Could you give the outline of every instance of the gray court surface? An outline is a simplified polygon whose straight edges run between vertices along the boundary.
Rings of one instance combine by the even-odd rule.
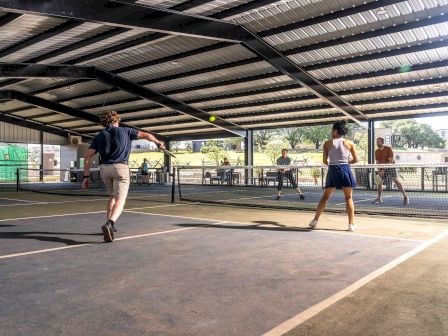
[[[293,188],[283,188],[281,200],[276,200],[277,192],[276,188],[260,187],[228,186],[186,186],[182,186],[182,199],[186,201],[201,202],[233,205],[278,208],[305,210],[315,210],[323,194],[323,189],[314,187],[302,187],[301,189],[305,196],[305,200],[301,200]],[[404,215],[427,217],[448,217],[448,192],[433,192],[429,191],[421,192],[412,191],[407,193],[410,199],[410,204],[403,204],[403,195],[398,191],[384,191],[382,197],[384,202],[380,204],[372,203],[377,197],[377,192],[372,190],[353,189],[353,200],[355,204],[355,211],[360,213]],[[336,190],[332,195],[325,210],[340,212],[345,211],[345,199],[342,191]]]
[[[105,214],[101,212],[81,215],[0,221],[0,256],[31,251],[71,246],[70,248],[0,259],[0,336],[37,335],[205,335],[261,335],[300,312],[321,301],[417,246],[421,242],[326,232],[315,232],[299,228],[279,228],[125,212],[120,221],[118,237],[131,237],[111,244],[102,243],[102,237],[98,233]],[[161,234],[132,237],[150,233]]]
[[[0,206],[9,206],[19,204],[33,203],[31,201],[23,200],[22,200],[18,198],[4,198],[0,197]]]

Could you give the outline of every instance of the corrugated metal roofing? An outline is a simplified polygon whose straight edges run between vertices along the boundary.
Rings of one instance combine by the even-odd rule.
[[[435,104],[448,102],[448,85],[442,79],[448,77],[448,65],[438,65],[442,61],[448,61],[448,23],[439,20],[435,23],[428,22],[428,17],[439,17],[448,10],[448,0],[402,0],[381,8],[375,1],[351,0],[283,0],[255,7],[256,1],[244,0],[215,0],[197,4],[184,0],[139,0],[138,4],[159,8],[186,10],[185,13],[216,17],[230,9],[238,9],[222,17],[226,20],[241,24],[252,31],[261,33],[267,43],[288,54],[289,58],[361,110],[373,112],[371,116],[377,118],[424,113],[448,113],[448,109],[438,108],[408,109],[413,106],[430,107]],[[240,44],[232,45],[208,39],[152,33],[140,28],[131,29],[117,28],[99,23],[82,22],[44,39],[38,39],[46,32],[67,24],[66,20],[25,13],[0,27],[0,62],[22,62],[38,57],[40,63],[70,63],[79,59],[84,64],[111,71],[132,81],[141,82],[151,89],[204,110],[247,128],[280,127],[294,124],[319,122],[319,117],[334,116],[331,120],[342,117],[335,109],[330,107],[320,98],[313,97],[307,89],[301,88],[290,78]],[[172,136],[222,130],[208,124],[136,96],[94,80],[86,81],[55,78],[40,78],[23,80],[0,79],[0,88],[23,92],[96,114],[113,109],[123,112],[124,120],[129,119],[129,123]],[[100,128],[88,122],[42,108],[19,102],[1,102],[0,113],[11,112],[19,116],[78,130],[93,132]],[[328,44],[334,39],[366,33],[376,31],[372,36],[361,35],[352,41]],[[391,32],[389,27],[401,27],[405,23],[424,22],[417,27]],[[399,70],[403,65],[426,66],[419,70]],[[270,29],[287,26],[291,29],[272,33]],[[332,18],[319,23],[319,16],[331,14]],[[11,52],[2,52],[23,42],[24,48],[16,48]],[[307,22],[295,28],[290,23]],[[377,9],[357,10],[368,5]],[[299,52],[290,50],[299,47],[307,47]],[[403,111],[386,111],[406,106]],[[351,15],[343,15],[350,8]],[[382,28],[387,28],[388,33],[382,33]],[[390,69],[385,75],[376,75]]]

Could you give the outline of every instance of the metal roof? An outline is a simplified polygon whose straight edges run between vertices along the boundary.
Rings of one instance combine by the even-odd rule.
[[[239,129],[256,129],[316,124],[346,117],[341,111],[297,81],[274,63],[245,44],[209,37],[200,37],[181,32],[169,34],[145,28],[141,25],[114,25],[75,18],[51,16],[41,13],[20,11],[0,5],[0,64],[26,63],[47,65],[92,66],[171,99],[171,103],[164,106],[133,91],[93,78],[64,78],[41,75],[37,78],[9,75],[0,79],[0,90],[14,90],[95,115],[113,109],[121,113],[125,123],[174,139],[178,136],[218,133],[223,129],[185,113],[189,108],[217,116]],[[226,22],[242,26],[257,34],[269,45],[284,55],[293,64],[316,79],[367,118],[376,119],[425,115],[448,115],[448,21],[445,14],[448,10],[448,0],[379,0],[375,1],[353,0],[281,0],[277,1],[255,0],[139,0],[134,4],[142,14],[147,10],[166,9],[210,18],[217,22]],[[53,111],[46,106],[36,106],[29,102],[3,99],[0,103],[0,113],[6,114],[89,135],[101,129],[92,121],[86,121],[73,115]],[[181,108],[172,102],[187,103]]]

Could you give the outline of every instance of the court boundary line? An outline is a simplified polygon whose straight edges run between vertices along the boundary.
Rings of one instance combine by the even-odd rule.
[[[43,253],[61,250],[76,248],[87,246],[99,245],[100,244],[105,244],[105,242],[93,242],[91,243],[77,244],[73,245],[44,249],[17,253],[13,254],[5,255],[0,255],[0,260],[4,259],[8,259],[16,257],[24,256]],[[182,228],[170,230],[156,232],[148,233],[137,235],[122,237],[113,240],[115,241],[119,241],[139,238],[158,235],[165,234],[182,231],[191,230],[199,227],[188,227],[186,228]]]
[[[384,274],[421,252],[442,239],[448,236],[448,230],[447,230],[426,241],[409,251],[353,283],[347,287],[315,305],[314,305],[299,313],[293,317],[267,332],[262,335],[264,336],[280,336],[290,331],[318,314],[327,308],[353,293],[357,290]]]
[[[65,201],[28,201],[28,203],[23,203],[25,204],[20,203],[0,205],[0,207],[20,206],[38,205],[49,204],[59,204],[70,203],[81,202],[100,201],[107,201],[107,199],[105,198],[98,198],[94,199],[81,199]]]
[[[387,236],[371,235],[340,231],[341,232],[335,231],[330,231],[322,229],[311,230],[308,226],[303,227],[296,227],[302,229],[308,229],[313,232],[320,233],[335,234],[366,237],[369,238],[375,238],[393,240],[407,241],[416,242],[424,242],[429,241],[424,239],[416,239],[393,237]],[[207,219],[203,218],[186,216],[176,215],[161,214],[155,213],[134,211],[131,209],[127,210],[122,211],[124,212],[128,212],[140,214],[161,216],[195,220],[208,221],[220,222],[220,220]],[[224,223],[234,224],[249,225],[255,226],[256,224],[248,222],[230,221],[225,221]],[[139,210],[144,208],[138,208],[134,210]]]
[[[377,197],[374,198],[362,199],[354,201],[352,202],[355,204],[361,202],[370,201],[374,200],[373,201],[377,199]],[[383,196],[381,197],[382,199],[394,197],[396,195],[390,195],[386,196]],[[334,204],[337,206],[347,205],[346,204],[346,202],[342,202],[344,203],[340,203]],[[372,202],[372,204],[377,204],[373,202]]]
[[[72,216],[87,214],[105,213],[107,211],[105,210],[100,210],[96,211],[85,212],[71,213],[61,214],[51,215],[35,216],[16,218],[4,219],[0,219],[0,222],[9,221],[14,221],[30,219],[49,218],[55,217]],[[168,207],[186,205],[184,204],[177,203],[175,204],[169,204],[153,206],[134,208],[135,209],[153,208]],[[125,209],[123,212],[126,211]]]
[[[5,200],[16,201],[28,203],[29,202],[35,202],[33,201],[20,199],[12,198],[0,197],[0,200],[3,200],[1,199]]]

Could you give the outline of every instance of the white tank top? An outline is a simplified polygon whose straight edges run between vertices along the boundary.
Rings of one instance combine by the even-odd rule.
[[[332,146],[328,152],[329,162],[330,165],[347,164],[349,163],[350,151],[344,144],[345,139],[341,137],[342,138],[337,138],[332,140]]]

